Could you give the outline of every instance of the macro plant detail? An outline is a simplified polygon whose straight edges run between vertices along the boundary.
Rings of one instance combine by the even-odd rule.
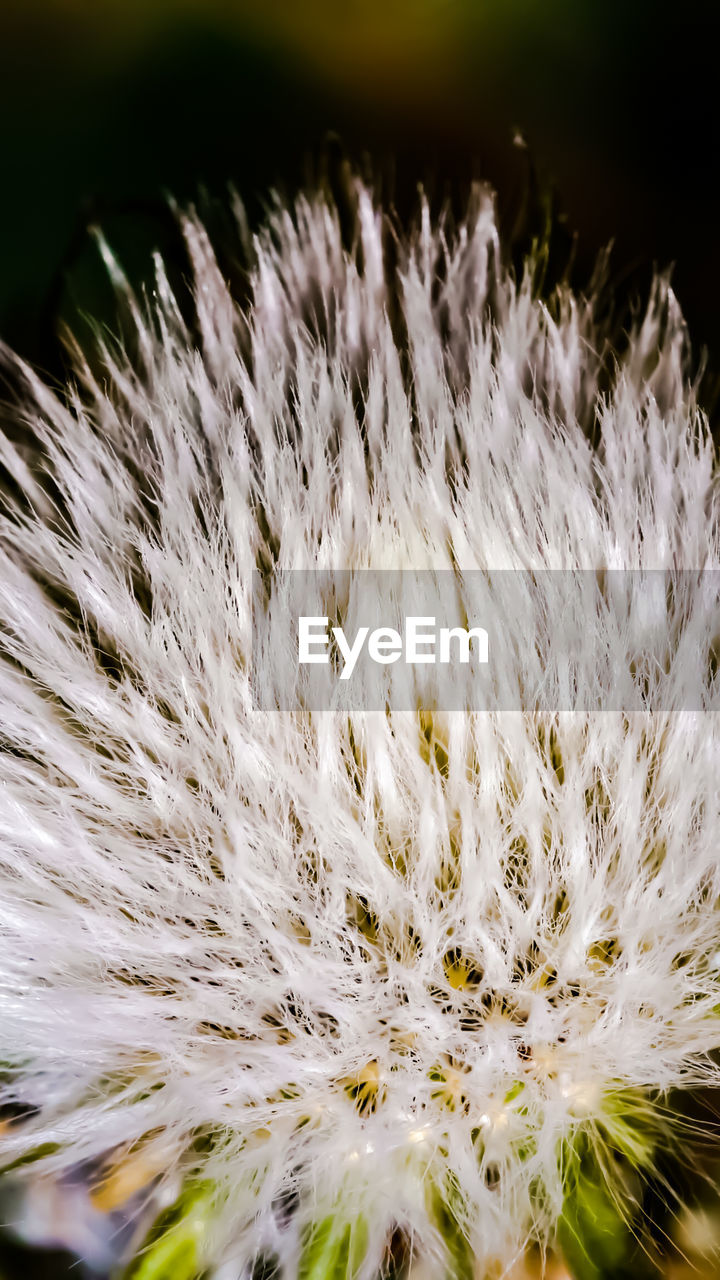
[[[478,188],[459,226],[421,211],[415,231],[402,234],[358,181],[349,230],[325,195],[273,206],[264,229],[247,245],[250,301],[234,301],[200,221],[181,215],[194,275],[195,318],[184,315],[159,259],[152,296],[137,300],[103,245],[132,333],[124,345],[98,336],[99,362],[73,347],[74,377],[58,392],[5,350],[16,397],[0,441],[3,752],[0,797],[0,1095],[11,1118],[0,1135],[0,1158],[9,1178],[63,1178],[80,1168],[101,1213],[132,1206],[137,1228],[122,1264],[139,1280],[211,1274],[337,1280],[423,1267],[431,1277],[501,1276],[528,1246],[559,1243],[577,1276],[600,1276],[673,1123],[664,1102],[669,1090],[718,1082],[720,975],[716,716],[683,707],[669,666],[665,709],[651,715],[449,711],[338,713],[257,709],[251,694],[251,573],[286,569],[418,569],[462,573],[480,569],[720,569],[715,449],[686,370],[686,332],[668,280],[660,279],[622,347],[612,346],[600,290],[539,292],[540,248],[518,281],[505,265],[491,197]]]

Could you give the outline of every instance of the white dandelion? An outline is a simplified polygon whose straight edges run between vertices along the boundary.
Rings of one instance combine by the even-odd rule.
[[[720,816],[715,713],[686,709],[670,662],[663,708],[650,715],[577,711],[262,711],[252,698],[252,570],[393,568],[455,572],[484,569],[706,570],[720,567],[716,454],[684,369],[686,332],[667,280],[657,280],[647,312],[612,363],[591,297],[560,288],[546,304],[504,269],[491,199],[479,191],[462,226],[433,225],[426,205],[416,232],[400,239],[358,183],[354,243],[344,244],[337,211],[324,197],[276,207],[253,246],[250,306],[236,306],[196,217],[182,219],[195,274],[198,341],[187,327],[159,260],[153,297],[139,305],[109,262],[134,321],[133,358],[108,341],[99,374],[75,351],[76,379],[58,394],[6,352],[22,394],[0,446],[3,473],[0,548],[2,751],[0,802],[0,1088],[9,1116],[0,1137],[3,1164],[18,1178],[86,1179],[96,1213],[137,1212],[130,1267],[143,1277],[249,1274],[260,1258],[286,1280],[376,1276],[398,1248],[428,1275],[501,1275],[527,1246],[582,1231],[583,1162],[595,1160],[612,1235],[635,1174],[652,1165],[669,1089],[717,1081],[720,1040]],[[506,659],[522,684],[522,653]],[[587,628],[602,633],[600,608]]]

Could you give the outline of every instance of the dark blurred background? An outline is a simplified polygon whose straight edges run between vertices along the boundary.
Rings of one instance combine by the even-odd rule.
[[[720,365],[720,186],[716,180],[720,103],[717,86],[719,24],[714,0],[667,4],[630,0],[247,0],[0,0],[0,175],[0,337],[50,372],[57,370],[59,320],[77,325],[78,310],[104,313],[110,307],[86,225],[98,221],[132,277],[142,279],[155,246],[172,256],[177,248],[163,193],[194,200],[202,186],[218,199],[231,179],[257,222],[268,187],[278,185],[292,194],[316,169],[330,134],[357,163],[367,154],[401,209],[409,210],[420,179],[437,197],[461,193],[473,175],[491,180],[510,219],[521,203],[530,160],[578,239],[581,270],[613,238],[612,271],[619,282],[642,281],[654,265],[676,264],[673,279],[698,352],[707,345],[713,366]],[[519,131],[528,147],[512,145]]]

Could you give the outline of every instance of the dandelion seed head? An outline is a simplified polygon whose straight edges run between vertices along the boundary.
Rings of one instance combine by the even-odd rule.
[[[616,1098],[641,1099],[715,1078],[719,1042],[717,721],[672,703],[658,716],[370,712],[347,717],[258,711],[251,696],[251,572],[258,567],[454,569],[543,569],[718,568],[719,559],[715,449],[685,373],[685,332],[675,297],[661,278],[611,375],[596,300],[560,288],[548,304],[505,270],[491,198],[479,190],[457,229],[422,214],[416,231],[389,250],[390,228],[367,189],[357,184],[353,243],[344,241],[336,209],[321,197],[276,206],[254,243],[250,307],[235,305],[198,219],[182,219],[196,282],[197,337],[182,317],[160,261],[151,304],[141,305],[112,270],[134,326],[134,356],[107,342],[100,377],[76,351],[76,382],[61,396],[7,353],[22,390],[23,441],[12,430],[0,439],[2,666],[0,1021],[3,1099],[27,1106],[27,1118],[1,1135],[5,1163],[43,1147],[43,1168],[59,1177],[81,1165],[96,1171],[98,1204],[162,1188],[188,1172],[212,1188],[213,1213],[189,1218],[212,1265],[230,1256],[242,1267],[268,1247],[292,1277],[305,1228],[342,1206],[368,1224],[360,1274],[374,1274],[394,1229],[406,1231],[417,1258],[439,1258],[443,1232],[428,1189],[437,1188],[477,1258],[512,1260],[528,1239],[547,1240],[563,1205],[562,1148],[582,1126],[612,1147]]]

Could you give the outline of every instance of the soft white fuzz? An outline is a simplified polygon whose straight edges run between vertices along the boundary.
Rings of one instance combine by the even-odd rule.
[[[242,1267],[267,1248],[293,1278],[310,1222],[362,1222],[359,1274],[372,1277],[396,1228],[439,1276],[451,1216],[481,1262],[509,1263],[528,1238],[546,1239],[563,1207],[563,1161],[578,1127],[621,1151],[652,1119],[652,1099],[673,1086],[717,1079],[720,867],[717,719],[674,706],[653,717],[505,714],[267,714],[251,706],[250,570],[271,567],[709,568],[720,565],[715,454],[683,373],[684,329],[670,288],[662,280],[601,395],[604,346],[593,303],[560,291],[547,306],[503,272],[492,202],[480,192],[460,229],[433,227],[426,208],[415,236],[397,241],[366,190],[357,186],[357,241],[346,251],[335,210],[323,199],[275,209],[253,248],[252,307],[236,308],[197,220],[183,222],[195,273],[199,344],[189,334],[160,264],[148,307],[123,294],[136,322],[133,358],[108,344],[97,380],[77,355],[78,384],[58,396],[15,362],[24,390],[17,428],[0,442],[5,478],[0,542],[2,754],[0,800],[0,1051],[4,1098],[37,1110],[2,1134],[3,1163],[50,1143],[41,1167],[56,1172],[82,1163],[100,1179],[141,1162],[128,1184],[208,1187],[202,1256]]]

